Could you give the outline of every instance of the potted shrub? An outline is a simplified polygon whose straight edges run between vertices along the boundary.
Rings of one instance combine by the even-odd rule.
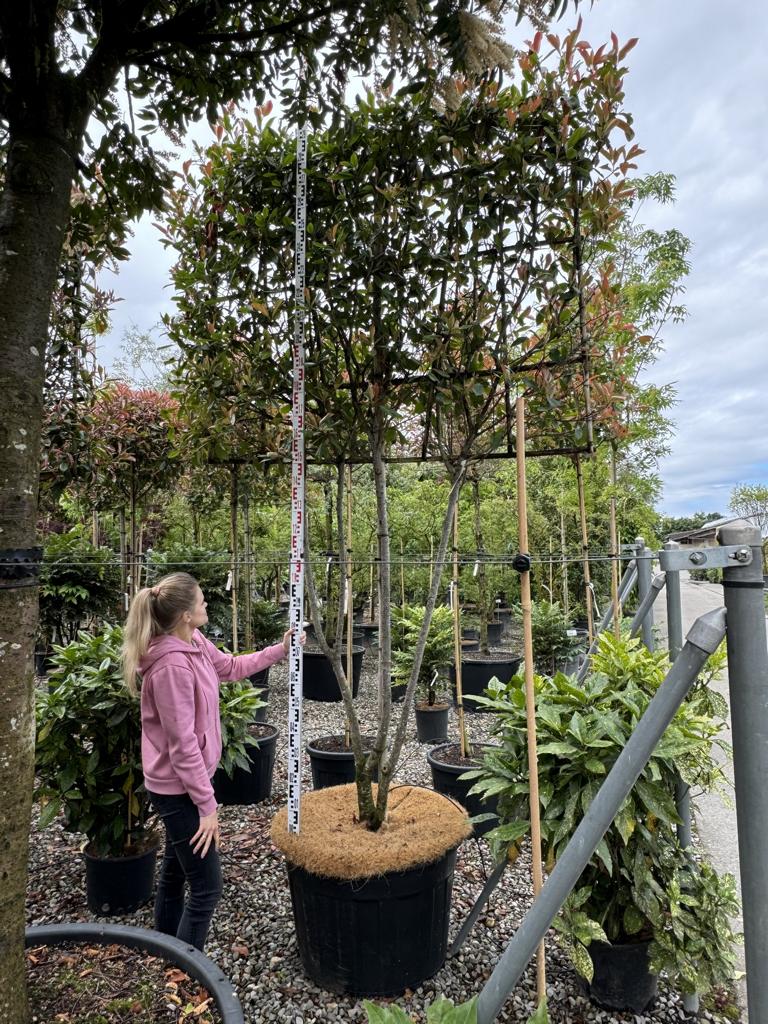
[[[87,537],[84,527],[79,526],[61,534],[51,534],[45,539],[39,591],[40,613],[39,642],[36,650],[38,675],[43,673],[53,644],[64,645],[74,640],[88,620],[110,618],[114,613],[116,596],[119,592],[120,572],[111,550],[94,546]]]
[[[281,640],[285,630],[284,619],[284,613],[276,603],[265,600],[252,601],[251,608],[251,621],[254,640],[254,650],[261,650]],[[268,695],[269,667],[249,677],[252,684],[260,688],[265,699]]]
[[[219,692],[219,703],[222,737],[222,758],[213,779],[214,790],[217,800],[224,805],[254,804],[269,798],[272,785],[278,730],[275,726],[255,720],[259,709],[266,708],[266,703],[261,696],[261,691],[244,681],[222,683]]]
[[[420,742],[431,742],[447,738],[450,705],[441,698],[441,678],[450,662],[453,651],[453,615],[449,608],[442,606],[434,610],[422,657],[416,684],[417,696],[415,707],[417,734]],[[425,606],[408,606],[393,609],[393,635],[394,679],[400,682],[406,682],[412,670],[414,656],[425,615]]]
[[[588,980],[591,997],[603,1005],[642,1013],[655,997],[657,972],[664,971],[680,992],[703,992],[730,979],[734,961],[728,916],[737,911],[732,877],[719,878],[706,863],[691,868],[676,838],[675,788],[679,775],[690,787],[708,789],[721,783],[722,771],[712,752],[723,724],[705,687],[697,687],[681,707],[568,899],[557,925],[578,971]],[[594,670],[579,686],[562,674],[536,678],[537,741],[542,812],[541,825],[543,849],[551,869],[666,674],[666,653],[650,653],[636,640],[619,639],[604,633],[592,663]],[[529,826],[525,697],[522,681],[517,677],[482,700],[497,713],[494,732],[502,748],[488,756],[484,768],[474,771],[476,793],[497,793],[500,825],[488,835],[498,855],[527,832]]]
[[[537,671],[550,675],[569,666],[569,662],[576,656],[582,646],[582,642],[571,627],[567,617],[558,602],[537,601],[532,603],[531,614],[531,623],[534,663]]]
[[[88,909],[97,914],[129,913],[150,899],[159,837],[151,826],[151,812],[141,769],[141,730],[139,701],[124,687],[120,658],[122,635],[120,627],[108,627],[94,636],[83,633],[66,648],[56,647],[48,689],[36,691],[36,770],[39,783],[34,796],[41,802],[41,825],[46,826],[63,810],[65,829],[84,834]]]

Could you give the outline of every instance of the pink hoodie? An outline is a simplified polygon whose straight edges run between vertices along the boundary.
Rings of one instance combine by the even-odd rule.
[[[285,655],[282,643],[271,646],[260,652],[239,656],[224,654],[196,630],[190,644],[173,635],[164,635],[153,639],[139,666],[141,675],[142,761],[146,789],[161,794],[189,794],[202,816],[212,813],[217,807],[211,780],[220,758],[222,747],[218,700],[219,682],[227,680],[239,680],[279,662]]]

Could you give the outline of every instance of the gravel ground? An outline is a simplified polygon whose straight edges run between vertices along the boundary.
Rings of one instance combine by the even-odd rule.
[[[248,1024],[313,1024],[319,1022],[367,1020],[361,1001],[328,993],[313,985],[304,975],[297,954],[287,880],[282,855],[270,844],[269,831],[273,814],[284,804],[287,794],[286,760],[287,670],[283,664],[270,669],[270,721],[282,727],[271,800],[248,808],[221,808],[220,816],[224,846],[222,854],[225,889],[211,928],[206,951],[235,984]],[[435,976],[397,1002],[418,1021],[425,1021],[425,1009],[440,993],[460,1002],[478,993],[531,903],[530,858],[524,850],[513,869],[508,869],[460,953]],[[31,830],[27,923],[92,920],[85,904],[84,866],[77,855],[83,837],[66,834],[56,822],[44,831]],[[679,997],[662,986],[654,1012],[644,1015],[604,1011],[592,1006],[579,990],[579,981],[551,935],[547,941],[547,976],[551,1024],[624,1024],[668,1024],[686,1020]],[[450,942],[466,916],[492,867],[488,844],[480,839],[466,841],[459,850],[454,881]],[[344,729],[342,705],[306,702],[304,708],[304,737],[308,739]],[[524,1023],[535,1007],[535,969],[531,966],[507,1001],[498,1021]],[[417,743],[413,721],[397,775],[402,781],[432,785],[424,746]],[[374,652],[366,651],[358,703],[364,732],[375,730]],[[473,741],[487,738],[488,716],[469,716],[469,734]],[[114,920],[151,928],[151,907],[145,907],[133,916]],[[698,1020],[715,1022],[734,1020],[703,1009]],[[305,787],[312,784],[308,760],[304,772]]]

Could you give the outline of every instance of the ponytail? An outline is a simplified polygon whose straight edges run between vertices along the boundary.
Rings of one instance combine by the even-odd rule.
[[[195,605],[198,583],[190,574],[179,572],[163,577],[155,586],[142,588],[133,598],[123,633],[122,660],[124,681],[132,694],[137,694],[136,678],[140,661],[146,653],[153,638],[173,631],[184,611],[190,611]]]

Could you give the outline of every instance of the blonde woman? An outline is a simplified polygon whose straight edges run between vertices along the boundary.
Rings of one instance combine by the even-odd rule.
[[[155,901],[155,928],[203,950],[211,920],[223,886],[218,850],[220,841],[217,807],[211,779],[219,761],[222,747],[218,695],[220,681],[242,679],[282,660],[289,650],[291,631],[286,631],[282,642],[259,652],[237,657],[220,652],[199,630],[208,620],[204,595],[195,578],[181,571],[164,577],[154,587],[141,589],[132,602],[124,630],[123,669],[127,686],[136,693],[138,672],[141,679],[142,761],[146,790],[165,827],[166,842]],[[185,882],[190,887],[187,901],[184,896]]]

